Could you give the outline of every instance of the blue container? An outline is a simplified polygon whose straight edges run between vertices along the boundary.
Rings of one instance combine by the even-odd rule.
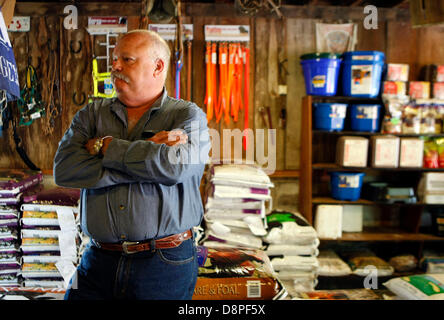
[[[331,172],[331,190],[333,199],[342,200],[355,201],[359,199],[361,193],[363,178],[366,173],[359,173],[337,172]]]
[[[379,104],[355,104],[350,106],[351,128],[354,131],[375,132],[379,131],[381,108],[382,106]]]
[[[344,120],[346,116],[347,104],[339,103],[313,103],[314,111],[314,125],[315,129],[333,131],[339,131],[343,130],[344,124]]]
[[[322,58],[317,59],[309,59],[301,61],[305,82],[306,92],[308,95],[331,96],[336,95],[341,62],[341,59]]]
[[[376,51],[355,51],[353,52],[347,52],[343,54],[342,73],[342,87],[343,95],[346,96],[368,98],[374,98],[378,96],[380,91],[382,73],[384,65],[384,53]]]

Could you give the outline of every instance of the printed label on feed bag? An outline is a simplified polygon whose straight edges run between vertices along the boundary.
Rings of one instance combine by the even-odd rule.
[[[261,296],[261,282],[259,281],[247,281],[247,297],[250,298],[260,298]]]

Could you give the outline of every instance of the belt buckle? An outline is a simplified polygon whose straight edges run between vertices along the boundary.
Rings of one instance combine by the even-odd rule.
[[[134,251],[128,250],[128,245],[132,245],[139,244],[139,242],[137,241],[125,241],[121,243],[123,251],[127,254],[132,254],[137,252],[139,251]]]

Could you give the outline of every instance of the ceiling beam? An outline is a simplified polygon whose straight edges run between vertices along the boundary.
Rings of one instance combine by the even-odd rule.
[[[356,0],[354,1],[348,6],[353,7],[360,6],[364,1],[362,0]]]
[[[356,20],[363,20],[363,14],[362,7],[357,7],[313,5],[282,5],[279,9],[283,16],[287,18],[318,19],[339,20],[343,19]],[[141,16],[142,4],[139,2],[127,3],[129,2],[78,2],[75,4],[78,9],[78,16]],[[222,3],[188,3],[182,9],[184,16],[193,17],[247,17],[236,11],[234,4]],[[24,16],[67,16],[62,12],[65,6],[73,3],[23,2],[17,2],[14,14]],[[389,20],[398,20],[405,21],[410,19],[410,13],[408,9],[398,8],[378,8],[378,19],[382,21]],[[266,11],[260,11],[254,17],[278,18],[275,13]]]
[[[141,16],[142,5],[141,2],[78,2],[74,3],[70,2],[49,3],[51,2],[16,2],[15,7],[14,15],[29,16],[65,16],[64,11],[65,6],[70,5],[74,5],[77,7],[79,16],[92,16],[96,15],[107,16],[107,15],[114,16]]]

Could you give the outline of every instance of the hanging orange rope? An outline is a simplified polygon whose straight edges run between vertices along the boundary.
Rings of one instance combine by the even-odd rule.
[[[216,108],[217,102],[217,46],[215,42],[213,42],[211,46],[211,85],[212,93],[211,95],[213,99],[213,108]]]
[[[242,98],[242,74],[243,64],[242,53],[241,48],[239,43],[234,43],[234,64],[233,85],[233,89],[231,95],[232,106],[231,107],[231,115],[233,118],[234,122],[238,122],[238,116],[239,110],[243,108],[242,103],[243,105]]]
[[[228,59],[227,44],[222,42],[219,46],[219,94],[218,105],[216,115],[216,120],[218,124],[224,112],[227,107],[227,85]]]
[[[227,84],[227,108],[225,109],[224,116],[224,121],[228,124],[230,120],[230,110],[232,107],[232,95],[234,79],[234,66],[235,68],[234,59],[235,52],[234,50],[234,46],[231,42],[228,46],[228,63]]]
[[[208,122],[212,120],[213,116],[213,101],[211,83],[211,43],[207,41],[206,48],[205,60],[206,62],[206,94],[204,102],[205,106],[206,104],[207,116],[207,120]]]
[[[244,130],[248,129],[249,127],[249,90],[250,74],[249,76],[250,70],[250,51],[248,47],[244,45],[243,50],[243,60],[245,68],[244,69]],[[244,150],[247,150],[248,146],[248,142],[246,137],[244,134],[243,140],[243,144]]]

